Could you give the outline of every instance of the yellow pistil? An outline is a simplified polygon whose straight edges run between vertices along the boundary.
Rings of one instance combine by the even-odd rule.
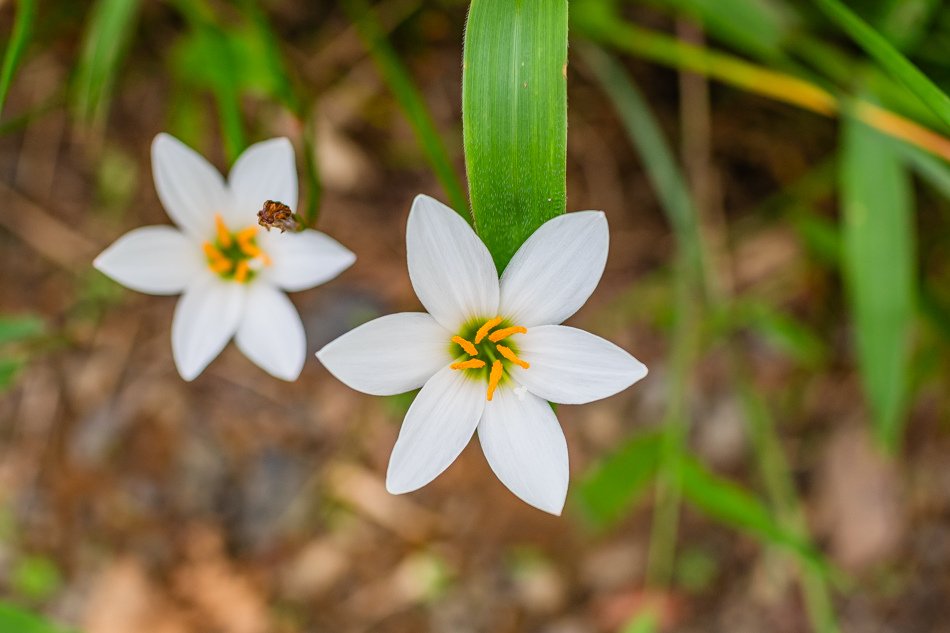
[[[497,360],[493,362],[490,373],[487,394],[487,400],[492,401],[494,393],[501,379],[503,371],[503,367],[501,361]]]
[[[489,340],[496,343],[514,334],[523,334],[527,333],[527,329],[520,326],[514,326],[495,331],[488,336]]]
[[[475,337],[475,344],[479,344],[492,329],[502,322],[502,317],[496,317],[483,324],[478,330]]]
[[[250,269],[247,260],[242,260],[237,263],[234,275],[234,280],[239,283],[243,283],[247,281],[250,271]]]
[[[454,363],[450,365],[450,369],[456,370],[463,369],[476,369],[484,367],[486,364],[485,362],[479,359],[470,359],[468,360]]]
[[[530,367],[529,363],[520,359],[510,348],[500,344],[495,347],[499,353],[508,360],[517,365],[525,369]]]
[[[229,248],[232,244],[232,236],[228,228],[225,224],[220,214],[215,214],[215,222],[218,241],[221,248]]]
[[[451,341],[455,343],[461,347],[465,352],[471,356],[477,356],[478,352],[477,348],[472,343],[465,339],[457,335],[452,337]]]

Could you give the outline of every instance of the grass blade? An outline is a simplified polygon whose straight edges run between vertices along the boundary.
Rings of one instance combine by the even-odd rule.
[[[135,30],[135,21],[141,0],[97,0],[91,12],[85,34],[74,87],[73,110],[76,117],[85,124],[100,124],[107,110],[109,96],[118,66]]]
[[[541,224],[565,211],[567,115],[566,89],[568,0],[536,0],[532,2],[512,2],[508,0],[472,0],[466,29],[463,71],[463,133],[470,197],[477,230],[492,254],[498,270],[502,271],[518,248]]]
[[[900,80],[950,128],[950,98],[933,82],[887,40],[850,9],[838,0],[814,0],[824,13],[884,68]]]
[[[0,114],[2,112],[14,75],[28,43],[36,13],[36,0],[19,0],[17,4],[17,11],[9,42],[8,42],[0,72]]]
[[[878,437],[889,448],[895,448],[899,441],[908,390],[909,341],[914,313],[914,238],[912,224],[912,202],[909,178],[893,142],[856,120],[847,117],[843,130],[843,154],[840,173],[843,216],[843,268],[853,315],[858,359],[864,388]]]
[[[470,220],[463,186],[457,175],[427,107],[419,91],[414,84],[410,74],[389,42],[374,13],[364,0],[345,0],[343,6],[356,27],[379,70],[416,133],[428,161],[446,192],[449,204],[466,219]]]

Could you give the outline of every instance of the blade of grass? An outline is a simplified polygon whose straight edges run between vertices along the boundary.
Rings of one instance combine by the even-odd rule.
[[[463,69],[463,134],[469,189],[476,229],[492,254],[498,270],[502,271],[521,244],[543,223],[565,211],[567,115],[566,90],[568,0],[536,0],[532,2],[512,2],[508,0],[472,0],[466,28]]]
[[[73,98],[73,112],[78,119],[88,125],[100,125],[105,117],[111,90],[121,60],[135,31],[135,24],[141,0],[98,0],[93,6],[86,28],[75,80]]]
[[[912,195],[909,179],[892,141],[860,122],[848,117],[844,122],[840,179],[842,210],[844,258],[842,265],[854,322],[857,353],[865,394],[869,403],[878,439],[892,451],[896,448],[900,440],[908,389],[909,340],[914,318],[914,236],[912,224]]]
[[[36,13],[36,0],[18,0],[15,19],[0,70],[0,112],[1,114],[15,73],[29,41]]]
[[[409,72],[388,40],[374,13],[365,0],[345,0],[342,4],[355,26],[381,74],[409,121],[421,145],[428,161],[446,192],[449,204],[467,220],[471,222],[463,186],[454,168],[430,113]]]
[[[814,0],[815,4],[837,25],[883,67],[899,79],[950,128],[950,98],[931,80],[901,53],[886,39],[846,6],[838,0]]]

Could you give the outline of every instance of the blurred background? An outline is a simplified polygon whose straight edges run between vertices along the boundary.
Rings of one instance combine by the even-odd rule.
[[[854,37],[835,0],[577,0],[570,5],[568,210],[606,209],[612,247],[602,284],[571,322],[622,345],[651,368],[646,380],[606,401],[558,410],[570,447],[572,485],[564,517],[551,517],[520,502],[495,479],[476,445],[426,489],[395,498],[384,491],[385,464],[412,395],[383,399],[352,392],[310,359],[298,383],[282,384],[229,348],[192,384],[178,378],[169,352],[173,299],[128,292],[92,269],[92,258],[127,229],[168,222],[152,186],[148,144],[162,130],[178,136],[225,170],[248,143],[285,134],[296,146],[304,217],[358,254],[357,265],[324,287],[292,295],[307,327],[309,352],[375,315],[419,308],[405,269],[404,225],[413,196],[423,191],[446,201],[465,190],[461,126],[461,52],[467,3],[459,1],[149,0],[0,2],[0,30],[6,46],[0,81],[0,625],[1,633],[534,632],[945,632],[950,630],[950,144],[948,121],[916,97],[912,81],[885,64],[873,37]],[[950,85],[950,11],[942,0],[850,0],[849,7],[938,84]]]

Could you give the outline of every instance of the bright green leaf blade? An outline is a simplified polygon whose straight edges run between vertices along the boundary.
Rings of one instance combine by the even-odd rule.
[[[590,522],[595,529],[606,529],[619,521],[644,493],[655,476],[659,463],[663,435],[657,431],[634,437],[618,450],[605,458],[588,472],[578,486],[575,499],[583,517]]]
[[[65,633],[65,629],[56,626],[31,613],[13,605],[0,603],[0,632],[5,633]]]
[[[912,223],[912,195],[909,178],[892,141],[854,119],[846,118],[843,123],[843,153],[840,172],[843,215],[843,269],[853,316],[858,359],[864,388],[878,436],[887,446],[894,448],[899,441],[908,388],[909,339],[914,317],[914,237]]]
[[[40,335],[44,330],[44,323],[39,317],[31,315],[15,316],[4,315],[0,317],[0,344],[8,343],[33,338]]]
[[[491,253],[500,273],[525,240],[543,223],[565,211],[567,119],[566,84],[568,10],[566,0],[472,0],[466,29],[463,69],[463,133],[469,190],[476,229]]]
[[[28,43],[36,13],[36,0],[18,0],[16,14],[11,34],[0,69],[0,113],[4,105],[17,68]]]
[[[135,30],[135,22],[141,0],[98,0],[93,7],[87,24],[74,87],[73,100],[73,112],[84,123],[99,123],[104,118],[111,90],[119,64]]]
[[[428,109],[410,74],[389,42],[374,13],[364,0],[346,0],[343,5],[369,50],[379,70],[413,128],[431,167],[448,195],[448,204],[470,222],[463,185],[457,175]]]
[[[829,18],[833,21],[885,69],[903,82],[909,89],[950,127],[950,98],[931,80],[901,53],[883,36],[875,30],[839,0],[814,0]]]

